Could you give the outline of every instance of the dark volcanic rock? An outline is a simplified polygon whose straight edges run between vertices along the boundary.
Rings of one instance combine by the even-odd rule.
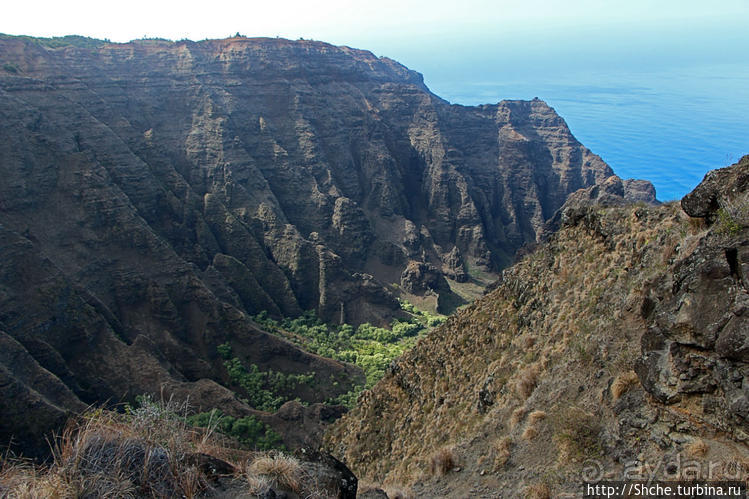
[[[749,387],[746,382],[749,371],[746,364],[749,358],[749,283],[746,278],[749,267],[749,210],[736,210],[731,216],[737,216],[727,227],[715,227],[701,237],[687,257],[675,263],[672,282],[655,283],[649,290],[648,306],[643,308],[643,313],[650,321],[650,327],[642,338],[643,357],[637,363],[637,372],[644,387],[663,403],[673,403],[690,396],[710,398],[710,411],[703,416],[712,424],[721,428],[738,427],[745,435],[749,430]],[[691,216],[714,218],[717,210],[729,201],[738,206],[749,206],[749,157],[745,156],[738,164],[708,173],[703,182],[682,200],[683,209]]]
[[[412,294],[423,294],[428,291],[443,292],[449,290],[449,286],[443,275],[433,266],[427,263],[411,261],[401,275],[401,280],[400,284],[403,289]]]
[[[681,203],[682,207],[687,214],[693,217],[707,218],[710,223],[718,209],[722,207],[725,202],[738,194],[745,192],[749,189],[749,155],[741,158],[737,167],[728,167],[710,171],[696,188],[682,199]]]
[[[655,190],[650,182],[639,180],[621,180],[618,176],[612,175],[599,184],[583,189],[578,190],[570,195],[565,203],[546,224],[543,230],[542,238],[547,238],[564,225],[574,225],[590,214],[590,208],[594,206],[606,207],[623,205],[638,202],[653,204],[657,203],[655,196]]]
[[[329,454],[306,448],[301,448],[295,454],[300,460],[307,475],[313,477],[322,494],[326,497],[341,499],[357,499],[358,479],[345,464]]]

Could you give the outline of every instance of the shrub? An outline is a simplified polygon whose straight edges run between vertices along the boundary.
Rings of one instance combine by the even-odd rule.
[[[415,336],[423,332],[425,324],[432,319],[439,321],[441,316],[432,316],[415,308],[406,302],[400,302],[415,316],[411,321],[394,321],[391,330],[366,323],[362,324],[355,329],[350,324],[343,324],[337,327],[326,325],[316,317],[313,311],[307,311],[301,316],[293,319],[286,318],[279,322],[269,318],[265,311],[252,318],[270,332],[281,335],[311,352],[338,360],[354,363],[364,370],[366,378],[365,388],[369,388],[382,378],[389,364],[414,344]],[[361,387],[356,387],[351,392],[339,396],[350,408],[361,391]]]
[[[568,460],[579,461],[586,458],[599,457],[602,451],[599,436],[601,429],[601,422],[593,415],[577,407],[570,406],[561,410],[554,415],[553,422],[555,429],[554,440],[559,448],[560,460]]]
[[[223,362],[232,383],[240,386],[248,397],[249,404],[254,408],[270,412],[274,412],[284,403],[291,400],[288,395],[301,384],[311,385],[314,380],[315,373],[299,374],[287,374],[271,370],[262,372],[256,364],[251,364],[247,368],[239,358],[235,357]],[[227,344],[219,345],[220,353],[231,355],[230,347],[225,348]]]

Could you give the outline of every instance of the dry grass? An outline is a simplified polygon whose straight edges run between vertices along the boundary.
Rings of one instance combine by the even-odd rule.
[[[626,390],[640,389],[625,376],[606,391],[607,377],[592,377],[603,369],[611,369],[614,377],[631,370],[639,353],[637,309],[645,290],[668,270],[663,254],[682,259],[697,242],[687,244],[689,221],[676,205],[671,206],[675,214],[665,214],[658,208],[615,208],[591,214],[591,221],[562,229],[554,241],[505,271],[498,289],[450,319],[450,326],[425,337],[400,363],[402,375],[387,377],[328,433],[328,442],[345,451],[347,460],[368,476],[409,482],[409,465],[417,463],[428,472],[430,454],[423,449],[437,449],[444,441],[453,442],[472,437],[504,442],[485,453],[499,471],[511,461],[525,461],[520,454],[534,453],[542,439],[549,437],[548,450],[552,455],[557,447],[560,468],[566,471],[586,459],[604,456],[601,429],[614,419],[606,405],[614,397],[627,397]],[[475,416],[476,382],[447,382],[458,373],[465,374],[467,380],[483,380],[489,372],[494,376],[495,400],[487,415]],[[363,444],[354,428],[378,428],[385,424],[397,431],[370,433]],[[402,387],[402,380],[427,394],[423,400],[409,396]],[[540,431],[531,445],[526,445],[523,434],[529,425]],[[548,416],[531,424],[533,409],[544,408]],[[444,396],[445,404],[434,404],[430,394]],[[499,439],[509,433],[519,447],[511,449],[510,438]],[[580,408],[566,410],[567,403]]]
[[[496,471],[504,467],[511,455],[512,441],[510,437],[506,436],[495,441],[493,446],[495,451],[494,465]]]
[[[545,411],[537,410],[535,410],[529,414],[528,419],[529,424],[534,424],[546,418],[547,415]]]
[[[536,426],[534,425],[529,424],[524,430],[522,435],[522,439],[530,441],[534,439],[538,434],[538,430]]]
[[[229,447],[213,429],[192,428],[181,413],[187,408],[184,404],[175,404],[172,400],[155,402],[145,398],[137,409],[129,408],[126,414],[97,409],[71,421],[54,443],[53,463],[44,469],[25,461],[0,459],[0,497],[25,498],[73,498],[86,497],[109,498],[146,497],[200,497],[205,493],[210,478],[194,464],[202,453],[223,461],[234,468],[233,478],[243,481],[246,492],[261,496],[276,488],[307,498],[329,497],[328,491],[320,489],[298,460],[279,452],[253,453]]]
[[[571,462],[578,462],[586,458],[594,458],[601,455],[601,447],[599,436],[601,429],[601,423],[600,418],[577,407],[572,406],[561,409],[551,417],[555,431],[554,440],[559,450],[558,463],[563,464]]]
[[[686,451],[689,456],[698,458],[703,457],[708,453],[709,449],[709,445],[699,438],[697,438],[687,446]]]
[[[611,393],[613,401],[617,400],[626,392],[639,383],[639,379],[637,375],[634,371],[628,371],[619,375],[614,381],[611,386]]]
[[[369,481],[362,479],[364,480],[359,480],[357,490],[357,495],[365,494],[367,492],[379,490],[384,490],[383,486],[377,483]]]
[[[510,418],[509,422],[510,428],[514,428],[521,422],[525,415],[526,411],[525,407],[519,407],[514,410]]]
[[[550,488],[547,484],[543,483],[531,485],[525,489],[525,495],[526,499],[549,499],[552,497]]]
[[[399,486],[387,486],[384,490],[387,495],[389,499],[411,499],[414,497],[412,492],[407,488]]]
[[[537,367],[533,366],[528,368],[521,373],[515,385],[515,392],[523,399],[527,399],[533,392],[538,382],[538,372]]]
[[[272,487],[272,484],[270,478],[265,476],[261,476],[247,475],[245,479],[247,483],[247,489],[249,493],[258,496],[263,497],[267,496]]]
[[[267,455],[260,457],[252,461],[248,468],[250,476],[267,478],[274,486],[290,490],[298,494],[303,488],[305,474],[298,460],[292,457],[279,452],[272,452]]]
[[[433,454],[430,459],[430,474],[440,476],[445,474],[456,466],[457,460],[453,448],[448,446],[442,448]]]
[[[60,473],[53,473],[45,469],[39,469],[26,462],[19,461],[13,462],[6,459],[2,463],[0,470],[0,497],[16,498],[21,499],[43,498],[61,499],[75,496],[76,491],[72,489]]]
[[[177,404],[172,400],[156,402],[146,397],[138,408],[128,410],[126,414],[97,409],[71,420],[53,444],[53,461],[48,467],[40,468],[23,461],[4,460],[0,474],[0,495],[11,497],[163,497],[179,496],[189,498],[198,496],[206,489],[207,479],[191,462],[189,457],[210,447],[220,448],[220,443],[209,430],[191,428],[183,417],[187,404]]]

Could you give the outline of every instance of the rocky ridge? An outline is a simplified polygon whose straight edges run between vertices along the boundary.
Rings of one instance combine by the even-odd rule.
[[[348,464],[361,480],[409,489],[418,497],[578,497],[582,481],[634,479],[745,479],[749,475],[747,359],[747,274],[749,263],[749,155],[737,164],[711,173],[682,202],[656,206],[622,203],[620,197],[601,194],[621,191],[620,181],[575,194],[559,213],[560,230],[515,265],[505,270],[498,287],[424,338],[392,366],[385,379],[360,397],[358,406],[334,425],[325,438],[329,449]],[[605,206],[590,203],[594,199],[608,200]]]

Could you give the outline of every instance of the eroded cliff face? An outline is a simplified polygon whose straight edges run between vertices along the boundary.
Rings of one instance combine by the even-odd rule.
[[[184,262],[194,266],[214,292],[227,294],[247,312],[266,311],[291,315],[314,308],[324,317],[355,322],[382,319],[398,307],[384,285],[397,283],[410,262],[429,263],[457,283],[483,271],[491,275],[509,262],[518,247],[536,238],[545,221],[560,207],[570,192],[600,182],[613,174],[610,168],[573,138],[562,119],[542,101],[505,101],[497,105],[475,107],[451,106],[425,89],[421,76],[390,60],[362,51],[315,42],[268,39],[170,43],[150,41],[86,48],[66,47],[54,49],[10,37],[0,41],[3,60],[17,70],[2,74],[4,128],[3,177],[3,219],[9,229],[28,230],[79,278],[87,254],[67,255],[58,242],[84,238],[79,229],[61,233],[72,224],[57,219],[51,234],[43,214],[58,211],[58,219],[72,211],[102,214],[102,227],[112,228],[110,209],[125,209],[138,218]],[[109,206],[101,206],[95,188],[116,189],[118,197],[106,195]],[[117,227],[127,235],[131,227]]]
[[[360,397],[358,406],[336,423],[327,435],[327,445],[363,479],[391,486],[410,487],[416,497],[547,497],[578,496],[582,481],[623,480],[745,479],[749,476],[749,390],[747,386],[749,234],[749,155],[736,165],[712,172],[681,202],[658,206],[622,202],[623,183],[616,178],[572,195],[558,215],[559,231],[516,264],[505,270],[495,289],[424,338],[392,365],[384,379]]]
[[[250,409],[223,387],[228,376],[216,354],[216,345],[229,341],[237,353],[258,366],[295,373],[317,372],[320,393],[300,394],[309,401],[345,391],[362,376],[356,368],[310,355],[257,329],[248,316],[266,309],[271,315],[293,315],[312,308],[325,320],[381,323],[398,313],[397,293],[446,309],[477,293],[523,244],[534,241],[571,191],[603,182],[613,171],[572,137],[563,120],[542,101],[509,101],[478,107],[453,106],[427,91],[420,75],[393,61],[363,51],[316,42],[243,38],[195,43],[150,41],[51,48],[33,40],[0,36],[0,252],[0,327],[10,355],[3,363],[2,379],[18,393],[17,419],[3,427],[6,434],[19,431],[26,408],[35,407],[50,425],[66,412],[97,401],[125,399],[166,386],[204,406],[229,405],[239,412]]]

